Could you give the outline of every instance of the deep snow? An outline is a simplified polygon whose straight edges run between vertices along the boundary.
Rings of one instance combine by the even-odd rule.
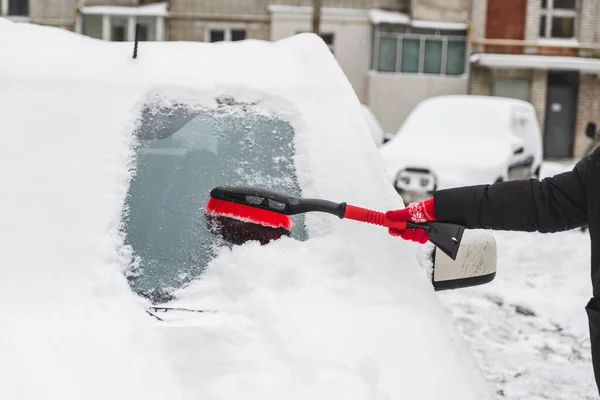
[[[383,210],[403,206],[387,179],[352,88],[325,44],[314,35],[302,35],[276,43],[141,43],[138,60],[131,60],[131,44],[101,42],[56,29],[0,21],[0,47],[4,58],[0,65],[0,167],[3,189],[0,199],[0,295],[2,299],[0,318],[0,368],[3,398],[142,398],[146,399],[209,398],[360,398],[485,399],[489,390],[474,360],[440,304],[415,257],[416,246],[390,237],[384,229],[320,215],[305,218],[312,239],[302,243],[286,238],[263,248],[251,243],[223,252],[209,264],[204,278],[183,291],[181,305],[197,308],[219,309],[217,313],[186,313],[158,326],[128,288],[123,272],[118,226],[130,176],[132,133],[143,98],[156,91],[214,106],[216,95],[227,94],[246,101],[255,101],[289,121],[297,133],[296,139],[298,179],[304,194]]]
[[[584,308],[591,295],[590,270],[590,246],[588,232],[574,231],[548,234],[513,232],[494,232],[498,250],[498,270],[495,280],[487,285],[438,294],[439,299],[453,316],[455,323],[464,334],[491,384],[495,387],[499,398],[518,400],[543,399],[597,399],[598,393],[593,377],[587,319]],[[571,169],[574,163],[546,163],[541,170],[542,176],[549,176]],[[517,306],[534,312],[536,316],[528,316],[516,311]]]

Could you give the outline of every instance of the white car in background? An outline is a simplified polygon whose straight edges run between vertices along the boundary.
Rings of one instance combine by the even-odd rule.
[[[442,256],[433,262],[433,278],[416,262],[416,245],[389,236],[386,229],[317,213],[296,217],[292,234],[263,246],[255,241],[234,247],[208,232],[203,209],[212,187],[220,185],[251,185],[309,197],[318,197],[381,210],[401,208],[402,202],[385,177],[381,158],[365,133],[367,127],[354,92],[326,45],[315,35],[306,34],[273,43],[256,41],[229,43],[140,43],[137,60],[131,57],[134,44],[99,41],[54,28],[0,21],[0,77],[0,150],[0,170],[5,171],[0,212],[1,271],[0,398],[57,399],[440,399],[481,400],[494,398],[480,370],[433,290]],[[461,274],[449,273],[446,281],[455,281]]]
[[[430,196],[437,190],[460,186],[491,183],[539,176],[542,159],[542,138],[534,107],[530,103],[519,100],[499,97],[464,95],[449,95],[426,99],[417,105],[392,139],[379,149],[386,166],[388,177],[407,204]]]

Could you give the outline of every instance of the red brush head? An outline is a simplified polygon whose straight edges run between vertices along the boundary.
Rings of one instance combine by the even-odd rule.
[[[230,242],[234,244],[240,244],[252,240],[257,240],[262,244],[266,244],[272,240],[278,239],[283,236],[289,236],[292,223],[291,218],[287,215],[278,213],[228,201],[212,198],[210,198],[205,208],[206,219],[209,230]]]
[[[242,204],[213,198],[210,198],[205,208],[205,213],[209,215],[218,216],[223,216],[242,221],[262,225],[266,227],[277,228],[282,228],[286,230],[290,230],[292,226],[292,219],[287,215]]]

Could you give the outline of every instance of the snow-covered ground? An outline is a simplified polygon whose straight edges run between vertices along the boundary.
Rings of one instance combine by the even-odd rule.
[[[590,270],[590,246],[588,233],[576,230],[555,234],[546,234],[511,232],[494,232],[498,248],[498,270],[495,280],[487,285],[450,292],[440,292],[438,297],[454,318],[456,326],[462,331],[490,382],[495,388],[499,399],[597,399],[598,393],[593,378],[587,320],[584,308],[591,295]],[[542,176],[549,176],[571,169],[574,163],[544,163]],[[536,315],[525,315],[529,310]],[[523,312],[517,312],[517,305]]]

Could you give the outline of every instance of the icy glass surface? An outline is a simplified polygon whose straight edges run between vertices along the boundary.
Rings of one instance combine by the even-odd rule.
[[[294,131],[288,123],[272,115],[255,111],[251,106],[227,104],[215,109],[190,108],[184,105],[152,106],[144,110],[136,133],[139,143],[136,151],[135,174],[129,188],[123,227],[125,235],[125,243],[132,250],[132,272],[129,277],[130,284],[135,291],[158,302],[170,299],[172,292],[200,276],[207,263],[212,259],[217,248],[228,244],[208,231],[203,210],[212,188],[223,185],[255,186],[299,197],[300,191],[294,168]],[[307,239],[302,215],[294,217],[293,237],[302,240]]]

